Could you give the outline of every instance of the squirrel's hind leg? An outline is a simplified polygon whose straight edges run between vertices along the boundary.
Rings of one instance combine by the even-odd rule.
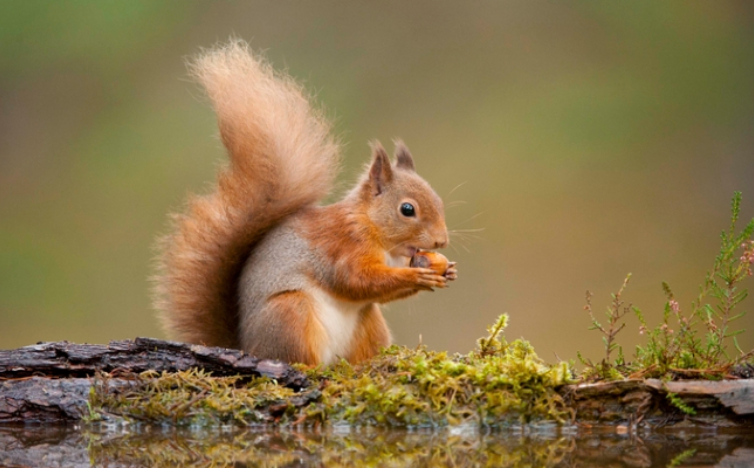
[[[241,337],[242,346],[245,351],[260,358],[275,359],[291,363],[301,363],[309,365],[319,365],[319,345],[325,338],[325,331],[317,319],[311,296],[303,291],[286,291],[275,295],[267,301],[261,310],[251,316],[247,316],[242,324]]]
[[[357,363],[371,358],[377,354],[381,348],[390,346],[392,342],[392,338],[388,327],[377,304],[372,303],[368,305],[360,311],[359,321],[353,337],[353,345],[350,353],[347,359],[350,363]]]

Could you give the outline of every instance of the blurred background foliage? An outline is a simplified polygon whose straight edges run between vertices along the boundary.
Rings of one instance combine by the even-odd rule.
[[[578,348],[591,357],[601,356],[601,344],[582,308],[585,289],[593,290],[598,311],[630,270],[634,276],[625,297],[658,323],[665,300],[659,283],[668,281],[687,309],[716,253],[719,232],[726,227],[732,191],[744,191],[744,218],[754,217],[754,3],[746,1],[581,2],[529,1],[296,2],[292,1],[217,2],[140,0],[118,1],[7,1],[0,3],[0,349],[46,340],[98,342],[140,336],[161,336],[148,300],[154,238],[165,230],[167,213],[180,208],[188,192],[206,190],[223,155],[211,110],[186,75],[184,58],[233,35],[243,38],[306,84],[334,119],[345,144],[342,188],[348,187],[368,157],[367,140],[402,137],[414,153],[419,169],[451,206],[447,214],[450,229],[485,229],[454,241],[448,255],[459,262],[461,278],[449,289],[391,305],[386,314],[397,342],[414,346],[420,339],[431,348],[465,352],[502,311],[511,313],[508,337],[526,336],[546,359],[573,358]],[[619,341],[631,348],[639,341],[638,322],[632,316]],[[754,347],[754,315],[745,318],[742,346]]]

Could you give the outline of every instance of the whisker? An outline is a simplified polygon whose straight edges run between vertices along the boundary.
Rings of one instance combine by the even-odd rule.
[[[481,241],[485,240],[483,237],[466,235],[454,234],[452,239],[457,239],[459,242],[464,241]]]
[[[455,254],[460,254],[460,253],[455,245],[455,243],[452,243],[448,245],[453,249],[453,251],[457,253]]]
[[[480,232],[485,230],[485,228],[477,228],[473,229],[467,229],[455,230],[451,230],[448,232],[455,233],[465,233]]]
[[[466,232],[451,232],[450,235],[453,236],[459,237],[463,239],[480,239],[483,237],[477,235]]]
[[[393,247],[387,250],[388,254],[389,253],[393,250],[407,243],[409,241],[404,241],[397,244]]]
[[[477,218],[483,214],[485,213],[483,212],[481,212],[461,222],[456,224],[456,226],[459,226]]]
[[[467,239],[459,236],[455,237],[454,238],[454,242],[455,243],[449,244],[454,246],[456,244],[468,252],[470,252],[470,250],[466,244]]]
[[[479,237],[470,237],[456,236],[451,237],[455,240],[458,240],[466,242],[474,242],[483,241],[486,239]]]
[[[463,205],[468,204],[466,203],[468,202],[459,200],[457,201],[449,202],[446,207],[448,209]]]
[[[447,197],[449,197],[455,191],[462,186],[468,182],[469,181],[464,181],[459,184],[449,192],[446,196]]]

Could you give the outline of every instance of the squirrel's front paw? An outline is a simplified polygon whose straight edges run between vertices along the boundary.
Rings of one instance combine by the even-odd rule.
[[[437,272],[431,269],[425,268],[413,268],[415,276],[415,284],[417,288],[431,291],[435,288],[445,288],[448,286],[447,282],[448,278],[442,275],[437,274]]]
[[[457,267],[457,262],[449,262],[446,270],[444,274],[445,277],[450,281],[456,280],[458,276]]]

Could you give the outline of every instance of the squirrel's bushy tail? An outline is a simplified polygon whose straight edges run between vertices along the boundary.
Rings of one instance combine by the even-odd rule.
[[[156,284],[156,304],[164,326],[172,337],[187,342],[216,346],[238,347],[237,286],[239,273],[250,251],[263,234],[283,218],[307,205],[315,204],[329,193],[337,169],[339,149],[330,132],[330,124],[319,111],[312,109],[303,89],[288,76],[276,73],[264,59],[253,54],[246,43],[235,40],[223,46],[205,52],[189,64],[191,72],[205,88],[216,112],[222,141],[230,156],[230,164],[219,173],[216,189],[208,195],[192,197],[185,213],[173,215],[173,232],[162,240]]]

